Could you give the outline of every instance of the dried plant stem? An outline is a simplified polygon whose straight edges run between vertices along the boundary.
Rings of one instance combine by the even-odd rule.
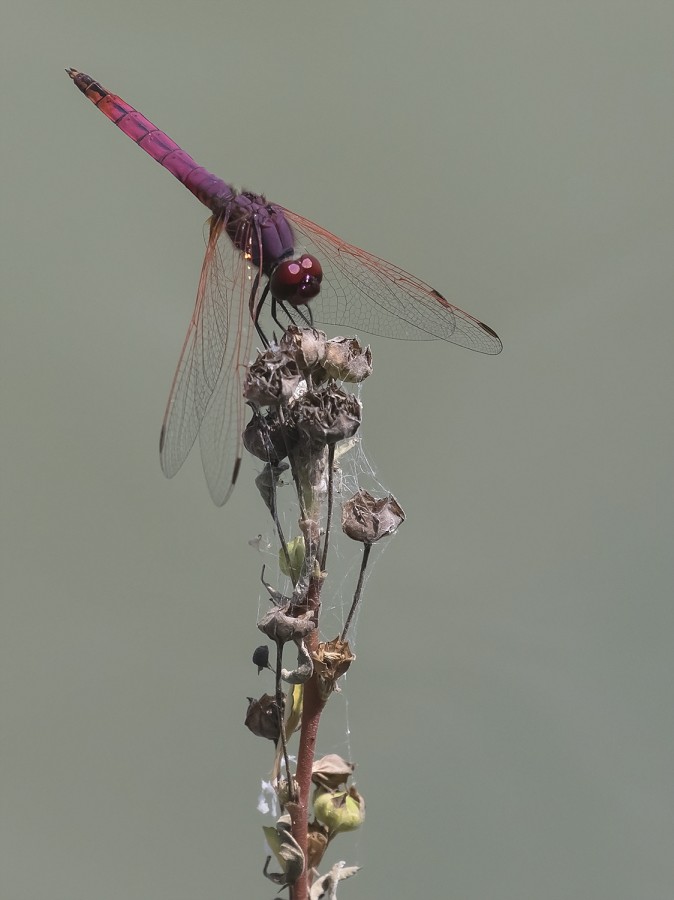
[[[365,543],[363,547],[363,554],[358,581],[351,607],[341,634],[341,640],[344,641],[353,618],[359,603],[363,585],[365,573],[372,545],[371,543]]]

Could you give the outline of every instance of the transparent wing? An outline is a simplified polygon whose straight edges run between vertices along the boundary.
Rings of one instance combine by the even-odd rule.
[[[160,458],[163,472],[170,478],[179,470],[199,435],[202,462],[210,494],[217,506],[224,504],[232,492],[240,467],[244,410],[241,387],[252,339],[252,323],[248,302],[255,302],[257,290],[257,269],[247,262],[244,254],[234,248],[225,230],[225,220],[213,218],[211,224],[193,314],[173,381],[160,435]],[[242,226],[247,242],[260,239],[249,222]]]
[[[312,253],[320,260],[324,274],[321,292],[310,304],[313,317],[318,323],[347,326],[356,330],[391,338],[419,340],[442,339],[486,354],[497,354],[503,349],[499,337],[491,328],[449,302],[436,290],[400,268],[346,242],[302,216],[284,208],[284,213],[292,224],[297,236],[296,250]]]

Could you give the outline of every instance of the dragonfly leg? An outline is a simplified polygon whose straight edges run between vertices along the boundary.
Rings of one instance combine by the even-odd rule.
[[[306,327],[313,328],[313,317],[310,305],[304,304],[304,305],[292,307]],[[284,307],[284,311],[289,315],[288,311]]]
[[[291,324],[296,324],[292,316],[283,302],[272,296],[271,307],[271,314],[274,321],[280,328],[282,333],[287,327],[277,316],[277,307],[283,311]]]
[[[306,307],[306,313],[302,315],[309,327],[313,329],[314,325],[313,314],[311,306],[307,304]]]
[[[297,325],[296,318],[285,303],[272,295],[271,296],[271,316],[273,320],[278,326],[281,332],[284,332],[287,326],[287,322],[282,321],[278,316],[278,308],[282,311],[290,324]],[[259,318],[265,301],[270,292],[269,287],[269,283],[267,283],[254,311],[253,318],[256,330],[266,348],[270,347],[270,342],[264,333],[259,323]],[[302,323],[308,327],[313,328],[313,318],[311,310],[308,306],[304,307],[296,306],[292,306],[293,310]],[[257,283],[254,288],[256,291]]]
[[[265,348],[269,348],[270,344],[259,323],[259,320],[263,306],[269,292],[269,283],[267,282],[260,298],[253,312],[253,321],[257,332]],[[259,281],[259,274],[258,272],[251,296],[254,297],[256,292]]]
[[[308,327],[313,327],[313,321],[309,307],[292,305],[292,313],[289,307],[282,301],[272,297],[272,316],[277,324],[284,330],[286,326],[280,322],[276,315],[276,305],[281,309],[291,324],[297,325],[296,317],[298,317],[302,323]],[[306,307],[307,312],[303,311]]]

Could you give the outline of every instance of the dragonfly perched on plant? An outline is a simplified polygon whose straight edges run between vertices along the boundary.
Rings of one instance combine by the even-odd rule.
[[[160,435],[160,456],[163,472],[170,478],[178,472],[199,435],[202,462],[211,497],[218,506],[224,504],[232,492],[240,466],[245,407],[241,387],[256,328],[263,343],[268,343],[258,321],[267,300],[275,322],[281,309],[289,320],[299,317],[303,321],[342,326],[371,334],[400,339],[441,339],[490,355],[502,351],[500,337],[488,326],[452,304],[436,290],[400,268],[346,242],[302,216],[249,191],[240,192],[199,165],[160,129],[118,96],[107,91],[91,77],[70,67],[66,71],[77,86],[114,124],[187,187],[211,212],[205,256],[201,271],[194,310],[170,392]]]

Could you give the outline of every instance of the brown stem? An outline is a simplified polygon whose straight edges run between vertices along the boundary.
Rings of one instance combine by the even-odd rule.
[[[367,565],[372,545],[369,543],[364,543],[363,556],[357,585],[351,607],[341,635],[341,640],[344,641],[353,618],[359,603],[362,590],[365,572]]]

